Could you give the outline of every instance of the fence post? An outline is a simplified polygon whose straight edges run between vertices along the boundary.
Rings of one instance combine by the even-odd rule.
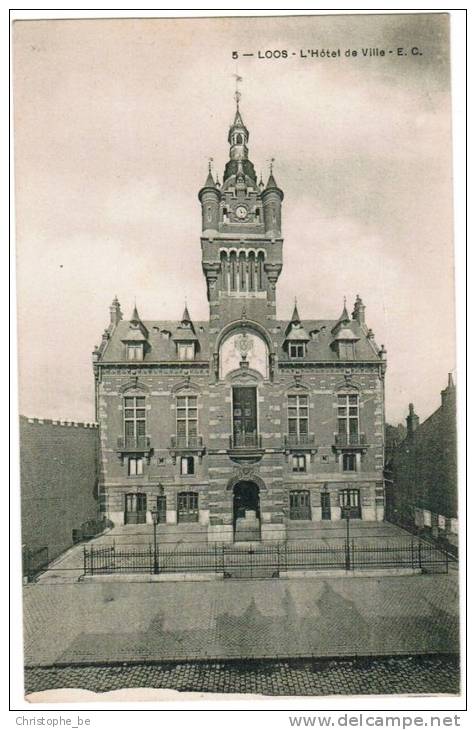
[[[354,570],[354,539],[352,539],[351,544],[351,555],[350,564],[351,570]]]
[[[448,573],[449,569],[449,557],[448,550],[445,550],[445,563],[446,573]]]
[[[225,577],[225,545],[223,542],[222,547],[222,567],[223,577]]]
[[[421,541],[419,541],[418,546],[418,565],[421,570],[422,564],[421,545]]]
[[[150,542],[148,546],[149,558],[149,569],[152,574],[154,571],[154,569],[152,557],[152,548]]]
[[[411,568],[414,569],[414,542],[412,537],[411,544]]]
[[[29,549],[27,549],[26,554],[26,568],[27,582],[31,582],[32,578],[31,575],[32,571],[31,567],[32,561],[32,551]]]
[[[277,547],[277,568],[278,578],[280,574],[280,545],[278,542]]]
[[[86,548],[84,545],[83,550],[83,571],[84,575],[86,574],[87,564],[86,552]]]

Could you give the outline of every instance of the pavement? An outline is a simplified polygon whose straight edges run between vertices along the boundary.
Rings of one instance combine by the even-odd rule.
[[[372,656],[458,652],[458,605],[457,576],[449,574],[400,577],[322,577],[281,580],[227,580],[218,582],[136,583],[121,582],[33,584],[24,586],[24,631],[25,665],[32,666],[123,663],[128,662],[187,661],[210,659]]]
[[[70,583],[77,582],[83,574],[83,557],[85,548],[108,546],[115,544],[117,548],[143,548],[153,544],[153,527],[149,525],[129,525],[114,527],[93,540],[73,546],[50,564],[47,570],[36,579],[39,584]],[[346,535],[346,521],[330,522],[321,522],[296,522],[288,528],[288,545],[301,545],[330,546],[342,545]],[[417,539],[401,528],[387,522],[364,522],[351,520],[350,535],[356,545],[395,545]],[[157,542],[162,549],[173,550],[203,548],[206,543],[206,527],[195,525],[174,526],[170,525],[159,525]]]
[[[459,694],[459,662],[455,656],[430,656],[416,657],[393,657],[373,659],[333,660],[324,661],[306,660],[230,662],[201,662],[146,664],[122,666],[44,667],[27,668],[25,672],[25,691],[29,702],[40,701],[36,693],[63,688],[79,688],[97,693],[112,692],[125,688],[145,688],[144,699],[152,700],[151,689],[174,690],[179,693],[222,693],[285,696],[384,695],[395,694],[404,695]],[[75,694],[63,689],[56,701],[67,701],[66,693],[73,698]],[[180,696],[168,694],[168,699],[180,699]],[[115,696],[103,698],[114,702]],[[47,695],[43,695],[42,701],[48,701]]]

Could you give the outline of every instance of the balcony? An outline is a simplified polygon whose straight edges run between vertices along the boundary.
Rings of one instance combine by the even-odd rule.
[[[149,462],[152,450],[150,443],[150,436],[122,436],[117,438],[117,454],[119,459],[122,459],[124,454],[131,454],[142,455],[146,457]]]
[[[176,435],[171,437],[169,449],[174,464],[178,454],[183,454],[196,453],[200,460],[205,450],[202,436],[180,436]]]
[[[184,450],[199,450],[203,449],[203,436],[171,436],[171,448],[177,450],[183,449]]]
[[[118,438],[117,445],[117,449],[121,451],[146,451],[150,449],[150,436],[123,436]]]
[[[334,448],[339,449],[359,449],[361,450],[367,448],[368,446],[366,435],[362,433],[356,434],[341,434],[337,433],[339,434],[335,434],[335,441]]]
[[[254,432],[249,433],[237,432],[229,436],[229,442],[228,455],[232,460],[240,462],[244,461],[255,462],[261,459],[264,452],[262,445],[262,436]]]
[[[286,450],[293,449],[309,449],[315,448],[315,434],[291,434],[284,436],[284,444]]]

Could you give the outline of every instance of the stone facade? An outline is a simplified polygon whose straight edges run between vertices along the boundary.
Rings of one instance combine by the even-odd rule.
[[[180,321],[142,321],[136,307],[129,322],[124,320],[117,298],[110,307],[110,323],[93,355],[101,449],[101,486],[106,514],[115,524],[150,522],[157,511],[157,520],[172,525],[193,522],[214,542],[240,540],[240,530],[256,518],[260,540],[283,540],[291,523],[341,519],[342,506],[349,506],[351,518],[382,521],[384,513],[383,469],[385,349],[376,347],[374,335],[365,322],[365,306],[358,295],[351,316],[345,305],[339,318],[301,321],[296,305],[289,322],[276,319],[276,289],[282,266],[281,206],[284,196],[271,171],[266,186],[257,178],[248,154],[249,133],[243,122],[237,101],[236,115],[229,132],[230,158],[221,184],[210,172],[198,196],[202,207],[202,264],[209,306],[209,321],[194,322],[186,308]]]
[[[20,416],[20,458],[22,541],[26,550],[34,551],[47,546],[49,560],[53,559],[73,544],[73,531],[80,530],[84,523],[98,518],[98,425],[72,422],[64,422]]]
[[[387,494],[387,512],[389,519],[404,525],[413,526],[432,533],[436,537],[446,536],[454,542],[458,530],[456,401],[456,389],[450,373],[447,387],[441,392],[441,406],[421,424],[412,404],[410,404],[405,437],[386,459],[386,473],[388,477]]]

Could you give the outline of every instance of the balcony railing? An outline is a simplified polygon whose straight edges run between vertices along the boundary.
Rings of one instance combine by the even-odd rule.
[[[203,449],[203,436],[171,436],[171,449]]]
[[[150,437],[142,435],[140,436],[123,436],[118,438],[117,446],[119,450],[146,450],[150,449]]]
[[[254,433],[236,433],[230,436],[230,449],[243,448],[249,449],[252,448],[261,448],[262,442],[261,435]]]
[[[306,447],[313,447],[315,444],[315,434],[290,434],[284,436],[284,443],[286,448],[299,447],[303,448]]]
[[[365,434],[362,433],[358,434],[335,434],[335,445],[338,447],[361,447],[366,446],[367,442]]]

